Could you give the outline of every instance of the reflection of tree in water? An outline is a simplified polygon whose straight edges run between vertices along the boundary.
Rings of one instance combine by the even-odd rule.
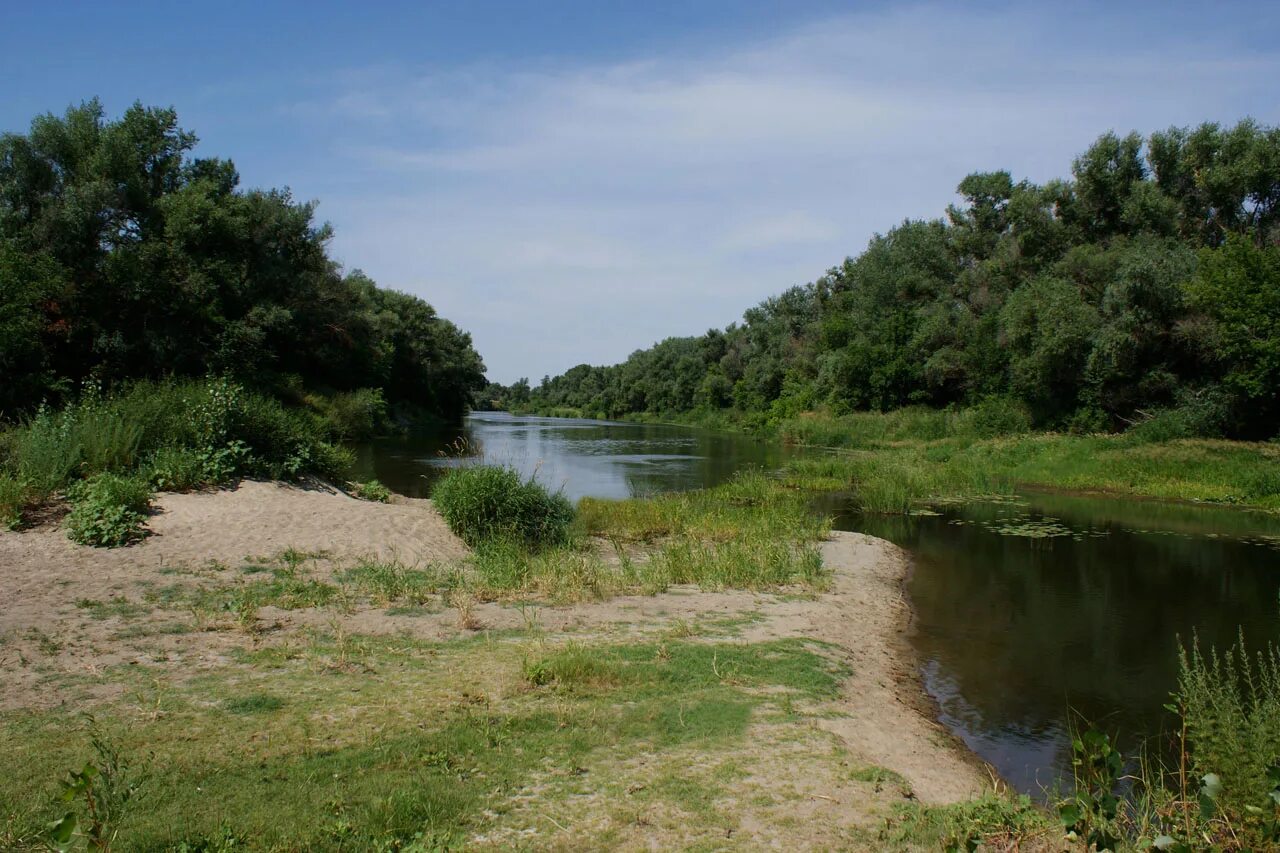
[[[1276,605],[1280,584],[1274,550],[1231,538],[1134,532],[1126,525],[1143,519],[1119,519],[1102,538],[1032,540],[997,534],[975,522],[1000,518],[1008,509],[974,506],[933,518],[867,518],[861,528],[911,549],[917,567],[909,590],[918,616],[915,643],[925,658],[937,660],[988,729],[1059,732],[1068,707],[1119,732],[1130,746],[1140,734],[1157,734],[1164,723],[1161,708],[1176,685],[1178,636],[1187,641],[1197,632],[1202,642],[1229,646],[1241,625],[1255,646],[1280,635],[1280,617]],[[1097,518],[1068,517],[1064,523],[1076,528],[1108,528]],[[1058,501],[1053,514],[1066,514]]]

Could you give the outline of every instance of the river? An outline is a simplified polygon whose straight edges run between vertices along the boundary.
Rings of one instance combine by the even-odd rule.
[[[938,704],[941,720],[1018,790],[1039,795],[1070,767],[1068,723],[1072,713],[1118,735],[1127,750],[1158,738],[1171,725],[1163,708],[1176,684],[1178,647],[1198,636],[1203,643],[1229,645],[1241,629],[1253,646],[1280,637],[1280,518],[1226,508],[1144,500],[1028,491],[1011,500],[939,507],[918,516],[868,516],[850,511],[838,501],[823,502],[838,529],[861,531],[891,540],[912,554],[914,568],[907,587],[916,615],[912,636],[925,687]],[[621,498],[718,484],[744,468],[776,469],[800,451],[739,436],[680,427],[475,413],[457,428],[415,438],[382,440],[359,448],[358,472],[408,496],[427,496],[434,480],[452,466],[475,458],[510,464],[575,500],[584,496]]]

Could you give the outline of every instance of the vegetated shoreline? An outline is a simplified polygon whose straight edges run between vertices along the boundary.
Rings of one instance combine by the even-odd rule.
[[[1051,490],[1064,493],[1107,494],[1280,513],[1280,443],[1222,439],[1146,436],[1142,432],[1082,434],[1034,431],[994,432],[958,430],[943,423],[949,416],[964,418],[965,411],[907,409],[884,413],[869,412],[840,417],[811,412],[768,426],[754,426],[723,414],[690,413],[686,416],[629,414],[614,422],[666,425],[751,436],[829,455],[821,459],[795,459],[782,471],[789,484],[817,491],[849,492],[866,511],[896,513],[937,500],[972,500],[995,494],[1010,495],[1019,490]],[[572,413],[563,409],[545,417],[568,417]]]
[[[86,599],[112,604],[165,581],[162,576],[287,547],[303,552],[326,552],[334,559],[366,553],[423,561],[457,560],[468,551],[448,530],[430,502],[394,497],[390,505],[360,501],[318,482],[301,486],[267,481],[243,481],[231,489],[158,495],[153,534],[128,548],[104,550],[73,544],[49,521],[20,532],[0,531],[0,597],[10,603],[0,614],[0,632],[17,658],[40,659],[28,631],[71,638],[35,672],[15,665],[13,653],[0,663],[4,684],[0,710],[33,711],[66,701],[69,697],[50,683],[50,671],[99,673],[124,664],[147,663],[161,668],[187,644],[199,647],[194,672],[205,673],[233,657],[237,638],[209,631],[163,637],[164,654],[152,660],[141,660],[107,641],[122,625],[87,610]],[[830,585],[815,595],[678,587],[656,595],[633,594],[575,604],[538,606],[538,618],[547,638],[641,636],[710,618],[744,619],[735,643],[767,643],[794,638],[817,644],[849,673],[840,688],[837,715],[821,715],[814,725],[838,737],[859,766],[875,766],[902,782],[902,797],[928,806],[967,802],[991,788],[997,777],[937,720],[909,640],[913,617],[905,586],[911,568],[908,555],[892,543],[862,534],[837,532],[820,545]],[[321,609],[264,607],[255,617],[266,626],[255,637],[280,637],[343,623],[341,631],[365,635],[447,641],[473,633],[450,611],[396,615],[364,607],[336,616]],[[487,631],[518,631],[528,618],[526,606],[476,601],[470,618]],[[94,688],[70,702],[85,707],[122,698],[117,690]]]

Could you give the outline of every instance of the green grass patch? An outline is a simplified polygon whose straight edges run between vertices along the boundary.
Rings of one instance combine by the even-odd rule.
[[[406,603],[412,605],[422,605],[444,592],[458,585],[460,580],[456,572],[442,572],[430,567],[426,569],[409,569],[393,561],[362,559],[353,567],[338,574],[336,579],[380,604]]]
[[[151,606],[138,602],[133,602],[122,596],[115,596],[105,601],[90,599],[81,599],[75,602],[77,607],[87,612],[92,618],[100,620],[110,618],[125,620],[148,614],[151,610]]]
[[[681,643],[546,648],[537,658],[554,677],[533,687],[527,679],[531,658],[516,644],[484,637],[442,645],[395,638],[362,638],[360,669],[330,668],[321,677],[306,654],[255,655],[167,690],[163,714],[136,715],[130,705],[97,709],[93,733],[65,709],[0,713],[0,750],[12,758],[13,772],[0,779],[0,809],[6,817],[0,847],[39,847],[52,819],[82,806],[60,800],[58,782],[66,770],[102,760],[89,739],[96,734],[119,758],[110,779],[128,782],[133,791],[114,826],[119,850],[223,849],[231,838],[243,849],[438,849],[466,845],[549,777],[575,778],[633,755],[645,755],[658,780],[644,796],[683,810],[689,787],[679,784],[687,751],[704,755],[742,743],[759,710],[784,693],[818,697],[834,695],[843,671],[816,648],[794,640],[748,646]],[[484,697],[485,684],[527,684],[496,702]],[[328,655],[337,655],[343,640],[318,638]]]
[[[1192,439],[1147,444],[1131,436],[1032,434],[981,440],[953,439],[875,445],[863,450],[797,460],[788,465],[784,480],[798,488],[847,491],[864,511],[901,513],[930,500],[961,499],[1010,494],[1019,486],[1040,486],[1076,490],[1098,490],[1145,496],[1248,506],[1280,511],[1280,444]]]

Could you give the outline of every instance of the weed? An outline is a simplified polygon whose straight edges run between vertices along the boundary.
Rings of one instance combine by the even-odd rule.
[[[119,547],[144,536],[143,525],[150,507],[151,487],[141,479],[108,473],[101,473],[74,486],[68,493],[73,507],[66,520],[68,536],[77,543],[101,547]]]
[[[23,509],[27,502],[27,489],[25,483],[7,472],[0,471],[0,527],[16,529],[22,524]]]
[[[83,803],[83,812],[68,811],[50,825],[47,841],[55,849],[64,851],[76,846],[79,839],[83,839],[90,849],[108,851],[114,843],[127,810],[145,776],[129,765],[120,752],[104,735],[93,719],[89,718],[90,733],[94,757],[77,771],[71,771],[61,784],[61,799],[68,804]]]
[[[351,494],[358,499],[383,503],[389,502],[391,495],[390,490],[376,479],[363,482],[352,482],[350,486]]]
[[[105,602],[93,599],[81,599],[75,602],[77,607],[86,611],[95,619],[100,620],[110,618],[126,620],[149,613],[151,608],[144,604],[130,601],[123,596],[115,596]]]
[[[256,693],[250,695],[228,699],[222,703],[222,707],[230,713],[239,714],[252,714],[269,713],[283,708],[285,703],[282,699],[273,695],[262,693]]]
[[[433,500],[451,529],[468,544],[474,546],[493,538],[510,538],[532,547],[559,544],[567,540],[574,513],[572,505],[562,494],[550,492],[533,478],[525,479],[514,469],[506,466],[474,465],[455,469],[437,483],[432,494]]]
[[[362,559],[353,567],[339,575],[339,580],[354,587],[377,602],[383,604],[405,602],[416,605],[424,604],[441,591],[457,584],[455,579],[434,570],[409,569],[396,562]]]

